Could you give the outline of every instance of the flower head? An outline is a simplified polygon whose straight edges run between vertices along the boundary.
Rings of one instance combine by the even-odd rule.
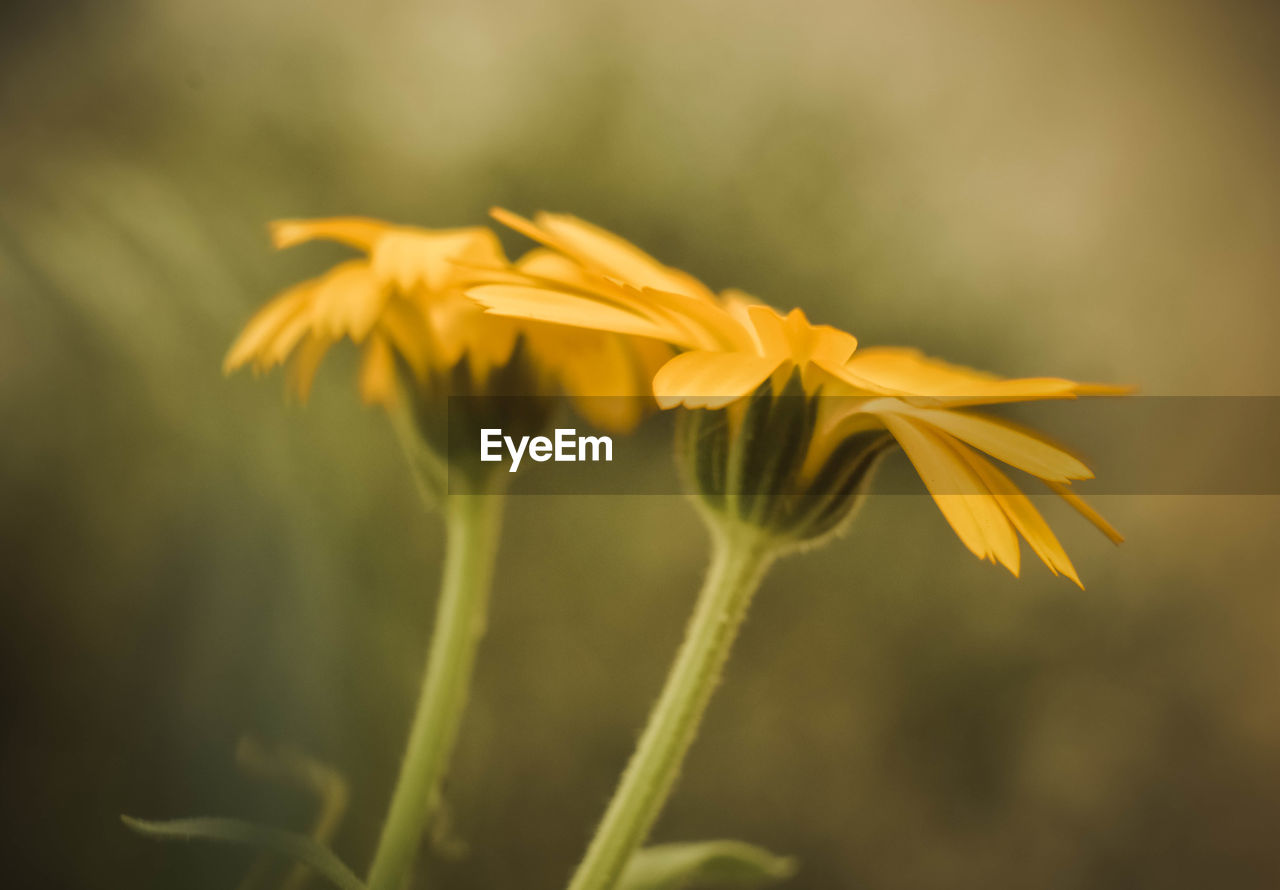
[[[494,276],[509,267],[497,238],[487,227],[430,230],[356,217],[279,221],[272,225],[273,242],[281,249],[314,240],[330,240],[353,248],[362,254],[283,292],[253,315],[223,361],[226,373],[247,365],[260,372],[290,361],[289,386],[305,401],[320,362],[331,347],[345,338],[362,348],[359,388],[365,402],[385,405],[395,401],[401,369],[407,369],[424,390],[435,396],[484,394],[494,376],[518,361],[521,373],[501,375],[508,395],[569,394],[588,419],[609,429],[627,429],[639,419],[639,400],[634,398],[601,399],[596,396],[634,396],[644,393],[651,370],[669,355],[662,344],[601,331],[573,330],[536,321],[488,315],[461,290],[481,269]],[[518,270],[538,263],[527,257],[511,267]]]
[[[445,230],[419,230],[362,218],[277,221],[271,227],[273,242],[280,249],[316,239],[336,241],[361,251],[364,256],[342,262],[321,275],[291,287],[266,304],[251,318],[223,361],[227,373],[249,364],[261,372],[291,360],[289,386],[305,401],[320,363],[332,345],[345,338],[362,347],[360,390],[367,403],[388,403],[395,395],[395,356],[400,356],[419,374],[453,365],[464,352],[476,351],[476,373],[481,375],[511,354],[517,323],[488,325],[469,312],[457,289],[462,280],[452,260],[461,259],[496,265],[503,259],[496,237],[485,227]],[[488,337],[475,336],[476,326],[488,327]]]
[[[1046,377],[1009,379],[929,358],[910,348],[859,348],[853,335],[826,325],[812,325],[800,309],[783,314],[735,290],[717,294],[688,274],[669,268],[618,237],[568,216],[540,214],[531,222],[500,210],[495,217],[544,244],[564,267],[559,275],[519,275],[469,288],[467,293],[492,314],[651,337],[681,350],[653,375],[653,392],[661,408],[726,409],[718,420],[707,417],[686,424],[686,450],[704,450],[689,461],[706,503],[742,521],[773,524],[780,533],[807,540],[829,533],[851,514],[860,487],[889,441],[900,444],[958,537],[974,554],[1020,572],[1019,534],[1051,570],[1081,582],[1063,548],[1031,502],[993,462],[1000,461],[1041,479],[1114,541],[1122,537],[1068,488],[1073,480],[1093,478],[1085,463],[1037,432],[967,410],[979,405],[1123,393],[1127,388]],[[759,498],[763,484],[779,497]]]

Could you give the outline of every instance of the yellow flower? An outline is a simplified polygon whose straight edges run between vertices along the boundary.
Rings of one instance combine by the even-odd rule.
[[[568,267],[558,275],[514,276],[469,288],[466,293],[493,314],[652,337],[682,350],[659,368],[653,379],[653,392],[661,408],[730,408],[731,424],[739,421],[745,403],[765,385],[778,397],[794,374],[807,398],[822,395],[791,485],[813,483],[842,444],[874,430],[891,434],[914,465],[949,524],[970,551],[1020,573],[1019,534],[1053,572],[1081,582],[1064,549],[1030,501],[988,457],[1037,476],[1117,544],[1123,537],[1068,487],[1073,480],[1093,478],[1090,470],[1076,457],[1032,430],[961,409],[977,405],[1124,393],[1127,388],[1048,377],[1007,379],[925,357],[916,350],[897,348],[860,349],[853,335],[829,326],[811,324],[799,308],[784,315],[734,290],[717,295],[687,273],[671,269],[614,235],[567,216],[540,213],[532,223],[501,210],[494,217],[546,245]]]
[[[509,265],[493,232],[484,227],[429,230],[356,217],[279,221],[272,225],[273,242],[279,249],[318,239],[340,242],[364,254],[283,292],[253,315],[223,361],[227,373],[249,364],[259,373],[290,360],[289,385],[305,402],[322,358],[335,343],[345,338],[363,348],[358,387],[366,403],[391,404],[397,392],[397,356],[421,379],[447,389],[452,373],[465,358],[470,392],[482,390],[491,373],[512,361],[518,344],[522,342],[536,374],[527,395],[569,394],[586,418],[608,429],[629,429],[639,418],[648,376],[670,353],[662,344],[597,331],[571,330],[558,326],[491,315],[463,296],[462,288],[478,274],[497,275]],[[537,265],[537,257],[520,260],[514,270]],[[604,400],[596,396],[631,396]]]
[[[487,324],[468,311],[457,287],[463,280],[453,259],[496,266],[504,261],[497,238],[484,227],[431,231],[401,227],[362,217],[277,221],[271,228],[274,245],[281,249],[316,239],[337,241],[365,253],[363,257],[342,262],[323,274],[286,290],[253,315],[223,361],[226,373],[251,363],[256,371],[265,371],[292,358],[289,383],[305,402],[322,358],[337,341],[346,338],[363,348],[359,390],[368,403],[389,403],[395,394],[395,354],[399,354],[419,375],[451,366],[464,354],[474,352],[478,375],[509,357],[518,324]],[[475,328],[487,328],[482,337]]]

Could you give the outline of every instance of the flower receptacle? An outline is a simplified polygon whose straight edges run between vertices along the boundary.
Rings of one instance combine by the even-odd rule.
[[[689,409],[681,412],[677,437],[677,459],[700,506],[712,519],[752,525],[798,544],[816,542],[838,531],[852,518],[879,461],[894,445],[894,439],[885,431],[868,431],[853,435],[824,450],[826,455],[816,462],[812,458],[817,443],[819,395],[807,395],[797,372],[779,390],[768,380],[751,395],[722,409]]]

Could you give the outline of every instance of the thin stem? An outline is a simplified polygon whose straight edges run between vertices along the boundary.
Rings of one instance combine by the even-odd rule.
[[[485,627],[487,606],[500,523],[501,494],[451,494],[444,498],[447,539],[442,585],[425,673],[404,759],[368,879],[369,890],[402,890],[438,797],[439,785],[455,743],[466,702],[477,648]]]
[[[568,890],[610,890],[629,861],[644,842],[674,786],[684,758],[693,741],[753,595],[770,563],[777,554],[777,542],[761,530],[743,525],[713,526],[714,548],[711,566],[675,661],[636,748],[595,835],[570,884]]]

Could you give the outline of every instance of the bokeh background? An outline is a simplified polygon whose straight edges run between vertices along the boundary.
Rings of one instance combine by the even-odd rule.
[[[9,886],[235,888],[250,857],[196,846],[157,846],[126,833],[116,817],[227,814],[304,827],[313,808],[299,792],[245,775],[233,758],[241,734],[298,746],[344,773],[353,795],[334,847],[360,871],[367,862],[390,788],[422,660],[441,556],[439,519],[421,510],[387,423],[356,399],[349,355],[327,362],[309,407],[285,404],[280,379],[221,378],[220,355],[255,304],[334,258],[321,248],[272,253],[264,223],[278,216],[362,213],[430,226],[477,222],[490,205],[572,212],[610,227],[717,286],[733,285],[855,331],[863,343],[911,344],[981,368],[1136,382],[1152,394],[1279,395],[1280,84],[1274,59],[1280,19],[1270,4],[701,2],[386,3],[130,0],[109,4],[10,0],[0,27],[0,842]],[[1280,512],[1276,497],[1101,497],[1098,504],[1130,537],[1118,551],[1076,518],[1048,506],[1088,586],[1084,593],[1029,562],[1020,581],[969,556],[925,498],[873,497],[846,540],[780,566],[766,584],[656,840],[740,837],[800,857],[796,888],[1267,888],[1280,886],[1280,612],[1274,555]],[[610,791],[672,655],[704,565],[705,538],[692,509],[677,496],[513,497],[488,637],[448,794],[454,827],[472,852],[426,866],[437,888],[554,888],[564,881]],[[1148,443],[1157,461],[1179,434]]]

